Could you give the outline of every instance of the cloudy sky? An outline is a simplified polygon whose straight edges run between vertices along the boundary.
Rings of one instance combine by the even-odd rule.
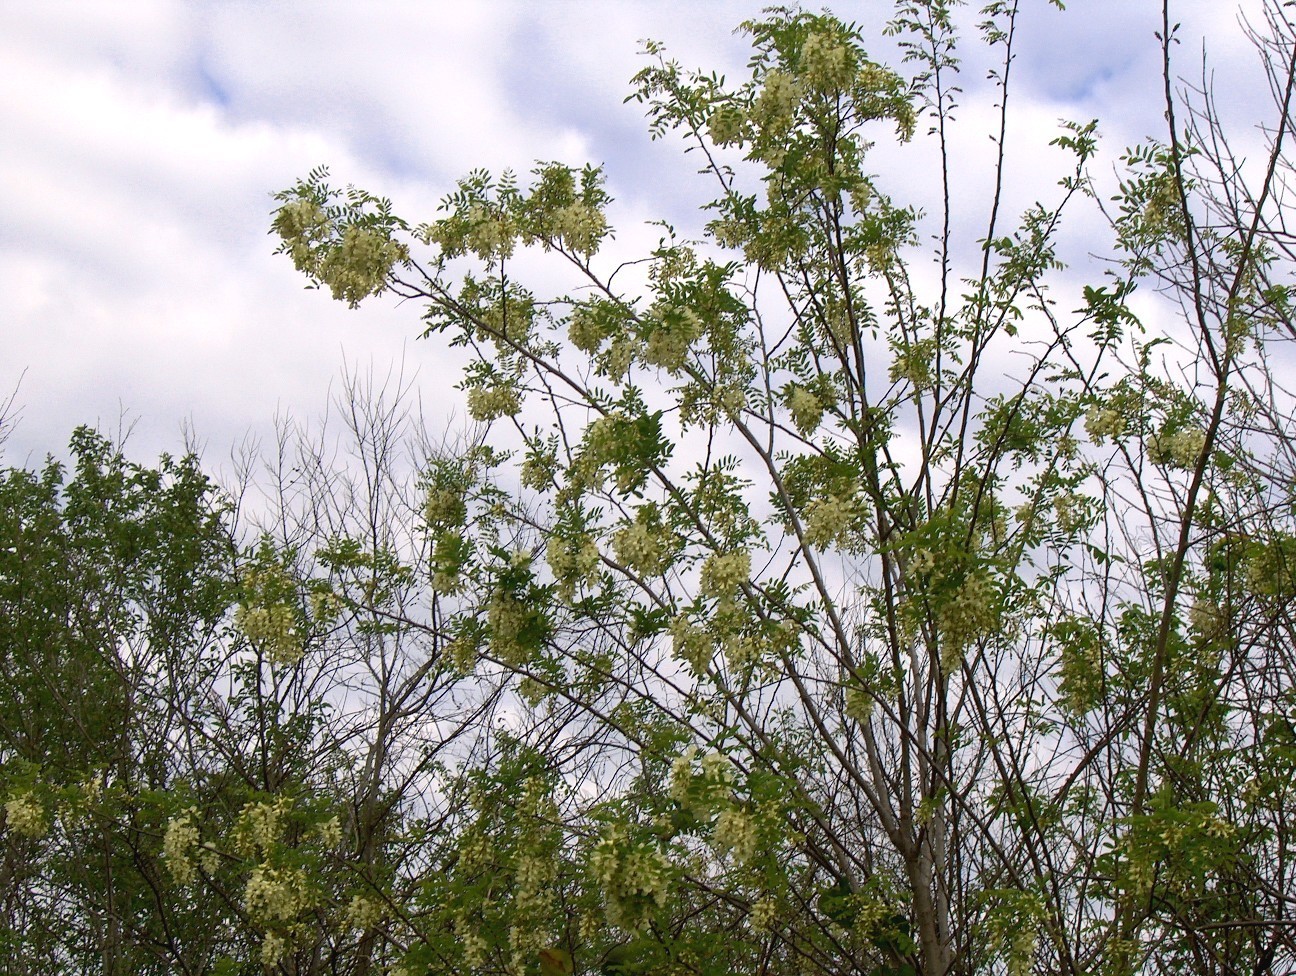
[[[760,11],[761,2],[613,0],[292,2],[221,0],[0,0],[0,401],[16,389],[17,426],[0,452],[8,464],[34,463],[62,446],[76,424],[133,425],[132,453],[143,458],[181,449],[188,428],[215,464],[248,434],[265,437],[278,413],[306,419],[322,412],[344,366],[383,373],[402,362],[435,419],[452,416],[457,377],[434,342],[415,340],[420,310],[379,299],[354,312],[308,290],[266,234],[272,194],[321,163],[335,178],[390,197],[411,220],[428,219],[457,177],[476,167],[528,169],[536,159],[606,164],[621,248],[629,252],[656,239],[646,222],[660,217],[693,229],[708,189],[675,141],[650,142],[639,106],[623,103],[643,38],[659,39],[681,63],[743,77],[748,45],[732,28]],[[1059,118],[1102,119],[1107,172],[1120,149],[1162,129],[1156,31],[1161,5],[1153,0],[1076,0],[1061,14],[1043,0],[1025,0],[1009,150],[1016,153],[1020,206],[1062,176],[1061,159],[1048,146]],[[1224,0],[1174,0],[1181,27],[1181,72],[1199,78],[1202,38],[1206,37],[1221,102],[1243,131],[1262,115],[1265,100],[1233,6]],[[971,51],[963,85],[961,180],[976,203],[993,96]],[[892,9],[889,0],[858,0],[831,8],[862,26],[874,57],[889,58],[892,47],[879,31]],[[882,154],[874,167],[901,195],[934,204],[928,172]],[[1080,216],[1080,230],[1100,236],[1099,220]]]

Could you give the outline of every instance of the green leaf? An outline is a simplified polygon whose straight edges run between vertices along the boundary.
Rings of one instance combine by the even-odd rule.
[[[853,899],[853,894],[849,885],[845,880],[838,880],[834,885],[822,891],[818,900],[818,908],[828,918],[844,928],[850,928],[858,915],[859,910]]]
[[[540,969],[542,976],[571,976],[574,970],[573,960],[569,951],[559,947],[551,947],[540,950],[539,957]]]

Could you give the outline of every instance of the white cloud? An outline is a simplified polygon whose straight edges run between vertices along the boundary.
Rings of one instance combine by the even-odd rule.
[[[650,143],[639,105],[622,105],[642,37],[660,38],[685,67],[716,67],[738,81],[745,75],[747,40],[730,33],[739,20],[759,14],[761,3],[374,3],[186,3],[164,0],[111,5],[30,1],[0,7],[0,294],[4,294],[0,393],[27,370],[18,401],[27,405],[22,425],[7,446],[9,460],[58,449],[76,422],[115,422],[122,407],[141,418],[135,448],[142,454],[178,447],[178,426],[188,418],[218,455],[249,427],[266,430],[276,409],[318,413],[344,356],[381,365],[404,351],[423,368],[423,389],[448,412],[455,376],[434,346],[408,344],[418,329],[418,310],[380,301],[355,314],[309,291],[266,236],[272,194],[319,163],[331,164],[335,177],[392,197],[402,212],[426,220],[456,177],[477,166],[527,170],[535,159],[606,161],[621,227],[615,254],[629,257],[658,238],[643,222],[662,215],[695,230],[710,190],[675,138]],[[1052,189],[1063,162],[1047,145],[1059,116],[1103,115],[1113,149],[1159,122],[1156,54],[1141,5],[1092,0],[1063,16],[1039,4],[1026,7],[1010,152],[1018,153],[1006,216]],[[959,229],[964,248],[973,243],[984,221],[989,114],[983,64],[970,62],[964,76],[960,185],[981,206]],[[1227,82],[1243,77],[1253,58],[1221,7],[1199,0],[1185,7],[1185,34],[1209,30]],[[929,202],[933,169],[880,144],[875,165],[898,190]],[[1258,104],[1253,85],[1242,87],[1235,108],[1243,112]],[[880,38],[870,48],[883,56],[894,43]],[[1098,226],[1090,215],[1081,237]]]

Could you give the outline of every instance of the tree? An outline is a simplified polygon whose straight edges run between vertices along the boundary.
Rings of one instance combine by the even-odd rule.
[[[1291,399],[1271,366],[1291,328],[1283,197],[1293,72],[1293,24],[1275,4],[1253,36],[1276,95],[1264,164],[1235,159],[1210,88],[1176,90],[1172,5],[1161,28],[1168,133],[1127,151],[1111,215],[1114,260],[1076,296],[1062,291],[1058,250],[1064,211],[1095,204],[1096,125],[1064,122],[1057,133],[1059,189],[1010,221],[1003,207],[1010,72],[1019,4],[992,2],[968,38],[950,4],[904,0],[889,25],[914,70],[908,79],[867,57],[861,31],[827,16],[782,9],[744,26],[755,47],[749,82],[684,71],[653,43],[632,97],[646,106],[654,136],[680,132],[718,188],[703,241],[663,236],[638,286],[619,286],[629,269],[599,263],[608,199],[600,169],[543,164],[525,189],[512,175],[472,174],[445,202],[445,217],[412,227],[369,193],[332,191],[322,170],[281,195],[274,226],[298,268],[352,306],[382,290],[426,303],[427,334],[447,334],[474,357],[463,379],[470,411],[500,450],[487,468],[433,471],[428,515],[436,590],[465,601],[446,626],[479,657],[520,675],[520,690],[570,724],[542,761],[558,827],[579,855],[557,867],[564,894],[536,915],[520,849],[497,854],[492,871],[518,871],[508,939],[503,922],[460,935],[461,956],[425,929],[415,939],[474,968],[522,964],[552,940],[583,969],[729,971],[1019,972],[1262,971],[1292,959],[1285,859],[1292,528]],[[979,42],[999,54],[998,168],[992,200],[958,198],[950,157],[960,49]],[[897,201],[867,168],[869,147],[889,130],[913,152],[935,152],[942,182],[932,201]],[[513,258],[522,248],[550,252],[580,279],[570,294],[537,298]],[[1180,309],[1163,335],[1135,316],[1130,295],[1151,285]],[[503,550],[476,535],[485,512],[547,537]],[[938,278],[916,273],[922,228],[935,224]],[[952,228],[979,210],[975,258]],[[605,904],[604,918],[577,920],[592,897]]]
[[[441,449],[421,439],[404,402],[407,389],[378,389],[348,377],[342,419],[352,439],[332,439],[346,460],[335,467],[320,432],[283,425],[273,452],[245,455],[233,497],[215,487],[192,456],[141,468],[100,435],[81,429],[72,437],[73,475],[52,460],[40,471],[9,469],[0,482],[0,798],[4,911],[0,950],[5,973],[132,973],[376,972],[396,952],[383,935],[386,921],[409,912],[424,879],[454,851],[466,807],[459,767],[489,763],[498,690],[462,675],[442,652],[435,615],[426,620],[426,579],[406,571],[421,543],[407,471],[426,469]]]
[[[82,428],[71,439],[72,471],[52,459],[39,471],[8,469],[0,482],[0,792],[5,797],[0,969],[17,974],[69,971],[143,972],[150,959],[186,926],[174,907],[158,900],[159,873],[144,854],[153,844],[157,796],[191,771],[179,747],[189,733],[188,716],[203,706],[217,670],[209,653],[228,605],[231,546],[212,486],[193,458],[163,458],[156,469],[132,465],[102,436]]]
[[[512,175],[470,174],[431,222],[412,226],[367,191],[332,189],[322,169],[280,195],[273,227],[300,272],[350,305],[386,291],[424,303],[426,331],[469,352],[463,385],[474,428],[439,444],[408,413],[404,382],[389,393],[351,381],[341,404],[350,455],[340,464],[324,435],[286,428],[264,468],[250,462],[231,507],[184,509],[216,539],[179,577],[213,580],[213,600],[146,643],[148,665],[103,677],[149,718],[124,738],[82,736],[113,757],[144,741],[98,795],[72,783],[80,726],[37,721],[39,755],[2,742],[9,864],[75,865],[58,797],[93,808],[131,864],[130,901],[105,913],[129,927],[130,966],[198,972],[763,973],[1265,973],[1294,965],[1287,810],[1293,771],[1293,401],[1280,370],[1293,330],[1285,204],[1296,28],[1276,3],[1249,27],[1275,94],[1263,161],[1236,154],[1210,87],[1177,84],[1172,6],[1162,8],[1167,132],[1123,153],[1113,200],[1101,189],[1097,124],[1066,121],[1054,135],[1055,194],[1009,218],[1009,92],[1019,4],[994,1],[971,26],[938,0],[901,0],[886,29],[903,45],[905,74],[868,58],[863,31],[828,16],[778,8],[743,26],[754,44],[749,81],[683,70],[655,43],[633,89],[655,136],[681,135],[715,189],[701,241],[664,234],[642,261],[618,265],[603,256],[609,198],[601,170],[542,163],[526,186]],[[976,45],[998,58],[995,191],[989,200],[962,195],[952,154],[960,56]],[[1110,216],[1111,255],[1080,275],[1061,267],[1065,217],[1084,207]],[[880,141],[935,161],[933,200],[900,200],[868,153]],[[37,929],[11,911],[8,932],[53,958],[46,971],[84,966],[53,925]],[[17,526],[71,524],[57,475]],[[145,476],[101,448],[86,480],[120,492]],[[573,283],[559,295],[524,277],[523,249],[548,255]],[[82,904],[29,873],[14,903]],[[1159,313],[1139,318],[1138,292],[1159,294]],[[163,606],[187,607],[188,586],[169,590]],[[41,479],[11,471],[25,498]],[[135,565],[112,547],[97,562]]]

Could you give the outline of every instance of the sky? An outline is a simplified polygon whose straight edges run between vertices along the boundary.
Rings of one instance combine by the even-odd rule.
[[[14,395],[0,463],[32,465],[62,451],[74,426],[87,423],[113,435],[130,428],[129,452],[144,460],[195,443],[217,468],[239,443],[272,437],[276,417],[307,421],[323,413],[344,371],[402,372],[434,423],[462,422],[457,368],[437,340],[418,340],[420,309],[383,297],[352,311],[309,289],[267,234],[274,193],[324,163],[336,181],[390,197],[411,223],[431,219],[455,180],[475,168],[529,170],[536,160],[605,164],[620,255],[631,256],[656,242],[655,219],[697,233],[709,189],[675,139],[651,142],[640,105],[624,103],[644,38],[660,39],[679,62],[743,80],[749,44],[733,27],[760,12],[762,3],[613,0],[292,2],[223,0],[0,0],[0,403]],[[1054,188],[1065,162],[1049,145],[1060,119],[1100,119],[1104,154],[1096,168],[1109,176],[1120,150],[1164,129],[1159,91],[1159,1],[1073,0],[1064,14],[1043,0],[1023,0],[1019,57],[1013,67],[1010,204],[1018,210]],[[1221,106],[1246,142],[1265,107],[1255,53],[1238,30],[1238,8],[1219,0],[1172,0],[1180,31],[1178,72],[1199,80],[1204,38]],[[972,243],[989,184],[984,161],[995,101],[979,54],[969,49],[962,77],[955,179],[970,205],[964,243]],[[934,170],[882,146],[872,167],[899,198],[932,205]],[[892,3],[861,0],[831,6],[834,13],[861,25],[871,56],[896,63],[894,41],[881,35]],[[1079,215],[1067,256],[1076,275],[1097,279],[1086,254],[1103,249],[1103,221],[1092,211]]]

